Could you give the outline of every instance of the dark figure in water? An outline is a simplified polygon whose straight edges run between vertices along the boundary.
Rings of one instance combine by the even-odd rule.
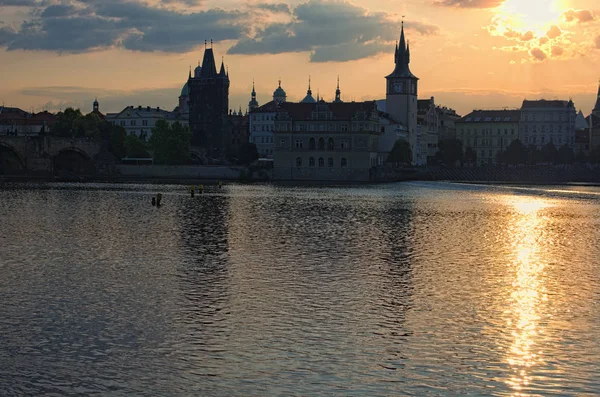
[[[152,206],[156,206],[156,198],[154,197],[152,197]]]

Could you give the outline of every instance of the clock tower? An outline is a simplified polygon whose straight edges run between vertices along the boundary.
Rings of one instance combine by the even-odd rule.
[[[417,106],[418,78],[412,74],[409,68],[410,58],[410,49],[405,39],[404,28],[402,23],[400,42],[396,47],[394,59],[395,59],[395,66],[394,70],[390,75],[386,76],[386,112],[393,116],[397,120],[406,126],[409,134],[409,141],[412,151],[413,163],[416,164],[419,156],[419,150],[417,136]]]

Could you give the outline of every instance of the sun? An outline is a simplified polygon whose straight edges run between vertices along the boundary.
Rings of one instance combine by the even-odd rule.
[[[545,33],[550,26],[558,22],[562,13],[566,10],[565,0],[507,0],[497,9],[497,15],[509,21],[512,28],[521,32],[530,31],[540,34]]]

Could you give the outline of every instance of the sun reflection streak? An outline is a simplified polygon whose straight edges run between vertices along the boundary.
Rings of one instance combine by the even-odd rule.
[[[537,198],[513,198],[509,202],[514,208],[514,217],[511,227],[511,232],[514,257],[514,261],[511,265],[514,273],[514,279],[511,286],[510,305],[506,312],[509,318],[507,326],[512,333],[513,342],[507,353],[507,361],[511,368],[511,376],[505,381],[513,390],[513,396],[524,396],[524,390],[531,382],[531,368],[543,361],[542,353],[536,350],[536,342],[539,338],[538,324],[540,319],[540,302],[547,300],[547,293],[544,285],[543,274],[546,264],[544,260],[541,245],[547,220],[541,213],[543,209],[548,207],[549,203],[543,199]]]

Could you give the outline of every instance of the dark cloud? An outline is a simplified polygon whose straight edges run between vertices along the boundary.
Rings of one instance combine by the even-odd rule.
[[[231,54],[274,54],[290,52],[311,52],[311,61],[316,62],[355,60],[371,56],[388,49],[383,43],[392,41],[398,38],[399,26],[384,13],[369,13],[363,8],[341,1],[320,1],[312,0],[296,7],[292,12],[292,21],[288,23],[277,23],[257,30],[254,36],[241,39],[227,52]],[[407,23],[405,27],[413,29],[422,34],[437,34],[439,27],[417,22]]]
[[[589,10],[569,10],[563,14],[563,16],[567,22],[573,22],[584,23],[594,21],[596,17],[593,11]]]
[[[441,0],[437,1],[434,1],[434,4],[440,6],[462,8],[492,8],[500,6],[506,0]]]
[[[3,6],[21,6],[28,7],[35,6],[39,4],[39,2],[35,0],[0,0],[0,7]]]
[[[202,0],[166,0],[155,6],[137,1],[121,0],[26,0],[18,2],[14,0],[0,0],[3,5],[16,3],[32,6],[31,17],[15,30],[5,27],[0,30],[0,45],[8,50],[43,50],[64,53],[79,53],[114,47],[122,47],[132,51],[185,53],[191,51],[206,39],[212,39],[216,42],[228,40],[238,41],[227,53],[234,54],[273,54],[289,52],[310,52],[312,62],[343,61],[363,58],[388,50],[387,45],[399,37],[399,24],[388,14],[381,12],[370,12],[345,0],[310,0],[292,8],[286,3],[273,3],[249,5],[235,11],[215,8],[194,12],[181,12],[169,7],[173,4],[197,4]],[[406,21],[406,28],[424,35],[437,34],[439,30],[437,26],[415,21]],[[274,22],[269,19],[254,18],[260,13],[287,14],[291,22]],[[257,27],[249,22],[261,20]]]
[[[530,52],[530,54],[535,60],[540,61],[544,61],[547,57],[547,56],[544,52],[544,51],[539,48],[535,47],[537,48],[533,48]]]
[[[217,9],[185,14],[163,8],[155,8],[144,4],[120,0],[74,0],[67,4],[59,4],[40,7],[32,13],[35,17],[21,25],[17,31],[8,31],[0,32],[0,44],[11,50],[46,50],[60,52],[77,53],[115,46],[122,46],[128,49],[142,51],[186,52],[193,49],[205,38],[211,38],[217,41],[242,38],[244,31],[244,21],[248,19],[248,14],[238,11],[228,11]]]
[[[281,13],[290,14],[291,10],[289,5],[285,3],[281,3],[275,4],[266,3],[264,4],[257,4],[256,7],[257,9],[261,9],[273,12],[274,13]]]

